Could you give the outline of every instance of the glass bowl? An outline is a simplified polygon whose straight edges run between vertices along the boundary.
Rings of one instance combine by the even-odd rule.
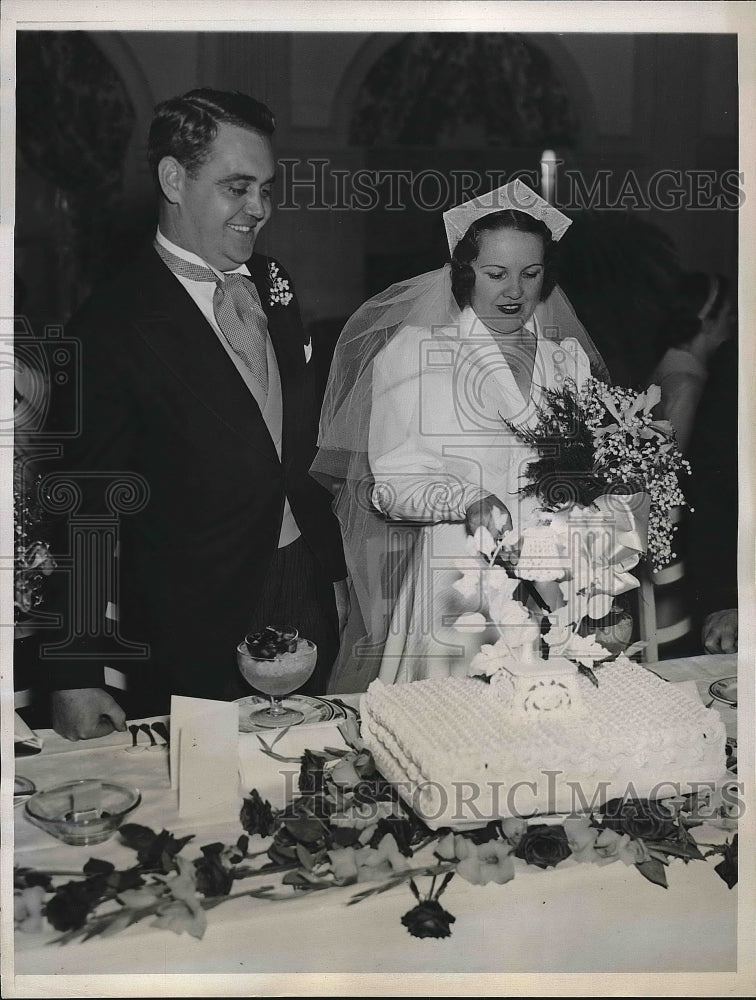
[[[281,698],[298,689],[312,676],[317,662],[317,646],[309,640],[298,638],[295,650],[282,652],[269,658],[256,657],[249,652],[246,641],[237,645],[237,660],[240,671],[247,682],[258,691],[268,695],[270,702],[250,714],[248,722],[264,727],[276,727],[296,725],[304,721],[304,713],[291,705],[283,706]]]
[[[107,780],[93,779],[83,779],[65,783],[36,793],[26,802],[25,813],[30,821],[52,836],[72,846],[86,846],[100,843],[109,839],[121,825],[126,816],[140,804],[142,794],[136,789]]]
[[[716,700],[733,708],[737,708],[737,675],[720,678],[709,686],[709,693],[712,699]]]
[[[317,660],[317,647],[311,641],[299,638],[295,652],[283,652],[271,658],[261,658],[253,656],[249,651],[244,641],[237,646],[237,660],[240,671],[245,680],[258,690],[270,696],[277,698],[294,691],[305,683],[313,673]]]

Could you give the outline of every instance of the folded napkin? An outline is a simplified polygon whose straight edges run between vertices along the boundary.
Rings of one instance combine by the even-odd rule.
[[[16,711],[14,714],[14,722],[15,756],[28,756],[40,753],[43,746],[43,742],[29,727],[19,715]]]
[[[171,701],[170,773],[172,787],[178,791],[178,811],[182,818],[212,814],[217,821],[234,820],[238,815],[237,761],[238,757],[238,709],[234,703],[173,695]]]

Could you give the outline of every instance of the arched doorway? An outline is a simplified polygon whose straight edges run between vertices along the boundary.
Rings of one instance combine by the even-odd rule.
[[[545,50],[524,36],[510,33],[419,33],[400,36],[384,48],[364,74],[353,98],[347,126],[349,144],[364,148],[367,174],[379,194],[376,205],[368,209],[365,228],[366,294],[372,294],[396,280],[439,266],[447,258],[441,216],[445,209],[517,176],[536,186],[543,148],[573,149],[580,133],[579,115],[567,86]]]
[[[471,139],[483,138],[488,146],[534,147],[548,140],[556,144],[572,144],[577,124],[569,94],[543,51],[520,35],[499,33],[435,33],[407,35],[391,45],[366,73],[355,103],[350,128],[350,142],[357,145],[462,146]]]

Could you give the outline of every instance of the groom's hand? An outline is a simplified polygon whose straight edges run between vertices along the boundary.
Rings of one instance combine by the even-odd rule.
[[[115,730],[124,731],[126,727],[126,715],[116,701],[105,691],[98,687],[55,691],[51,693],[52,727],[58,734],[69,740],[74,741],[104,736]]]
[[[466,511],[466,525],[468,533],[473,536],[479,527],[485,527],[495,539],[512,529],[512,520],[507,507],[495,496],[490,494],[471,504]]]

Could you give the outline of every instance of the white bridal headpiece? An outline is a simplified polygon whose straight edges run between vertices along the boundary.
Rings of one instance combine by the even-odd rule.
[[[512,209],[521,211],[545,223],[551,232],[554,240],[558,242],[572,223],[570,219],[538,195],[523,183],[516,179],[497,189],[447,211],[443,215],[449,248],[452,255],[458,243],[470,227],[477,219],[501,210]]]

